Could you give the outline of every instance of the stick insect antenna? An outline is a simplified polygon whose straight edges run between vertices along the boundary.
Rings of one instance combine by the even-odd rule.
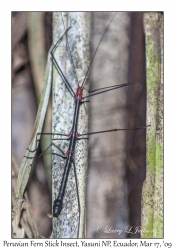
[[[90,63],[87,71],[84,78],[83,82],[81,86],[83,88],[84,83],[87,81],[87,74],[88,74],[93,62],[95,56],[101,42],[106,32],[110,25],[116,14],[116,11],[115,13],[111,19],[102,36],[95,51]]]

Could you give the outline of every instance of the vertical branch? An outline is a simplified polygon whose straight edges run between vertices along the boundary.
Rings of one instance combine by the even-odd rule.
[[[75,93],[78,86],[82,83],[89,64],[90,52],[89,44],[90,34],[90,13],[77,12],[65,13],[55,12],[53,15],[53,44],[55,44],[64,33],[67,28],[71,27],[59,44],[54,54],[56,61]],[[53,218],[53,233],[51,237],[58,238],[77,238],[79,217],[77,196],[74,170],[72,164],[70,171],[63,201],[63,208],[59,217],[60,218]],[[71,130],[73,121],[74,107],[74,99],[55,67],[53,69],[53,88],[52,93],[53,103],[52,132],[68,134]],[[85,186],[87,163],[87,140],[80,140],[76,142],[75,157],[75,163],[77,176],[81,210],[80,217],[79,237],[85,237],[84,229],[85,211]],[[52,197],[53,201],[57,198],[63,173],[65,165],[65,161],[60,157],[53,155]],[[78,130],[79,134],[87,132],[88,125],[87,110],[88,112],[87,102],[80,107],[80,111],[78,125]],[[55,144],[65,152],[68,150],[69,140],[54,140]],[[87,94],[88,87],[86,83],[84,86],[83,95]],[[73,58],[74,67],[73,67],[68,47],[70,48],[72,58]],[[53,147],[53,152],[60,154],[60,152]],[[67,43],[67,37],[68,38],[69,46]],[[76,80],[76,76],[77,74],[78,82]],[[55,135],[53,139],[57,139]]]
[[[39,101],[44,85],[44,74],[46,62],[45,42],[44,29],[44,17],[45,13],[43,12],[29,12],[28,17],[28,30],[29,30],[28,34],[30,57],[31,66],[37,98],[38,102]],[[52,165],[51,149],[49,149],[46,154],[43,155],[43,157],[45,168],[47,174],[47,178],[49,186],[50,192],[52,183],[51,178],[51,163]],[[43,127],[43,133],[51,133],[51,100],[49,100],[45,121]],[[43,152],[51,143],[51,136],[47,135],[41,137],[41,148]]]
[[[29,12],[28,15],[28,33],[29,39],[28,37],[29,43],[28,41],[29,48],[29,52],[31,64],[32,72],[33,73],[35,89],[36,89],[37,100],[39,100],[43,89],[44,81],[44,75],[46,62],[46,58],[44,38],[44,12]]]
[[[47,64],[46,68],[45,77],[45,82],[43,91],[41,95],[37,114],[34,127],[32,136],[31,141],[27,149],[19,170],[18,177],[15,194],[16,198],[13,205],[14,207],[17,206],[19,207],[18,211],[20,212],[15,214],[17,221],[17,225],[19,224],[19,220],[22,215],[22,213],[21,215],[23,205],[25,205],[24,202],[23,196],[25,196],[24,193],[25,190],[28,182],[32,164],[36,154],[36,148],[38,148],[39,141],[40,137],[39,135],[42,131],[44,121],[50,95],[51,85],[52,66],[50,60],[50,56],[48,56]]]
[[[146,61],[147,83],[147,124],[151,125],[147,131],[147,166],[146,179],[144,183],[143,189],[142,212],[142,229],[145,230],[144,234],[141,236],[144,238],[163,238],[163,65],[162,59],[163,57],[163,19],[162,14],[158,13],[146,13],[144,16],[145,31],[146,41]]]
[[[36,153],[35,149],[38,148],[38,147],[40,136],[36,137],[37,134],[42,132],[43,125],[47,108],[49,100],[50,95],[51,85],[52,66],[50,60],[50,56],[48,56],[45,74],[45,78],[44,82],[45,82],[43,91],[41,96],[40,99],[38,110],[35,122],[32,136],[31,141],[26,151],[25,156],[20,166],[18,177],[16,192],[16,197],[18,198],[22,198],[28,181],[32,163]]]

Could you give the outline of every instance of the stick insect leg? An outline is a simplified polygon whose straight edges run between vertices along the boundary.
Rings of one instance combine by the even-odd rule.
[[[87,137],[83,138],[77,138],[77,141],[85,139],[88,140],[90,139]]]
[[[38,156],[31,157],[25,156],[24,157],[28,159],[39,158],[52,146],[56,147],[63,155],[55,154],[57,153],[52,153],[52,154],[62,157],[64,159],[68,158],[66,157],[64,152],[56,145],[53,143],[52,143]]]
[[[108,130],[100,131],[92,132],[83,134],[79,134],[79,137],[87,135],[97,134],[102,133],[112,132],[121,131],[132,130],[136,130],[145,129],[151,125],[146,125],[148,126],[133,128],[120,129],[116,129],[118,128]]]
[[[77,83],[77,85],[79,85],[78,82],[78,78],[76,72],[75,67],[72,56],[70,47],[69,42],[67,37],[66,42],[66,43],[70,57],[73,68],[74,69],[75,79]],[[62,16],[62,20],[64,28],[65,32],[66,30],[63,18],[63,14],[61,12]]]
[[[91,94],[87,96],[83,97],[83,99],[96,95],[110,91],[116,89],[127,86],[132,85],[132,82],[127,83],[118,85],[111,86],[109,87],[105,87],[100,89],[93,90],[89,93],[91,93],[93,94]],[[98,93],[93,93],[91,92],[96,92]],[[100,91],[101,90],[103,91]]]
[[[100,90],[109,89],[114,89],[112,88],[116,89],[114,88],[119,88],[131,85],[134,84],[132,82],[128,82],[128,83],[121,84],[117,84],[110,86],[104,87],[97,89],[93,90],[89,90],[89,93],[95,92]]]
[[[37,133],[36,135],[36,146],[34,150],[30,150],[29,148],[26,149],[30,152],[34,152],[38,150],[37,143],[38,141],[39,143],[40,139],[37,139],[38,136],[41,135],[56,135],[67,136],[67,137],[69,136],[65,134],[53,133]],[[64,140],[66,139],[60,138],[58,139],[60,140]],[[69,138],[66,138],[67,141]],[[52,139],[55,140],[59,140],[57,139]]]
[[[54,46],[50,53],[51,55],[51,57],[55,66],[63,81],[69,90],[72,96],[74,97],[75,94],[70,84],[67,80],[61,69],[58,64],[54,56],[54,53],[57,47],[62,39],[65,34],[66,36],[67,31],[71,28],[69,27],[64,33],[58,41]]]
[[[78,182],[76,170],[75,163],[75,161],[73,161],[74,173],[75,177],[76,187],[77,197],[78,205],[79,219],[78,226],[77,239],[79,237],[79,233],[80,221],[80,215],[81,211],[80,206],[80,202],[78,188]]]

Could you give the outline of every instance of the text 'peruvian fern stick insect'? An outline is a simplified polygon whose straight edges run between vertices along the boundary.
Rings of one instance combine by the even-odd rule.
[[[61,15],[62,29],[62,35],[53,47],[50,53],[51,58],[54,66],[62,81],[62,85],[66,88],[67,94],[70,95],[73,101],[74,109],[73,115],[71,118],[72,123],[68,125],[72,128],[66,133],[61,132],[56,132],[52,133],[53,137],[53,140],[59,141],[66,141],[67,145],[62,147],[54,142],[50,145],[42,154],[46,152],[51,145],[58,151],[53,153],[54,157],[59,158],[63,162],[62,164],[64,168],[61,179],[61,183],[57,188],[58,192],[53,204],[53,217],[59,218],[61,212],[64,206],[68,201],[64,201],[67,184],[71,169],[73,168],[73,173],[75,180],[75,187],[77,195],[78,209],[79,216],[78,219],[78,228],[77,237],[79,234],[79,227],[81,212],[81,207],[79,195],[79,185],[77,176],[76,163],[76,147],[77,143],[83,141],[83,140],[87,141],[87,136],[95,134],[109,133],[121,130],[130,130],[128,129],[117,128],[113,128],[106,130],[96,131],[89,133],[88,132],[80,133],[78,129],[79,123],[79,118],[83,108],[86,109],[84,105],[89,101],[91,97],[101,94],[105,95],[105,93],[116,89],[132,85],[132,82],[104,87],[90,91],[87,93],[84,91],[91,67],[97,51],[99,46],[111,23],[115,16],[114,14],[103,34],[89,64],[83,76],[80,80],[76,71],[77,66],[78,62],[77,62],[72,54],[72,46],[70,41],[68,37],[69,32],[73,29],[73,22],[71,22],[70,26],[66,27],[65,23]],[[63,71],[59,64],[55,55],[56,52],[64,41],[72,69],[71,74],[75,77],[74,83],[70,82]],[[146,128],[145,126],[140,128],[131,128],[131,130],[140,129]],[[38,133],[39,137],[42,133]],[[54,137],[59,136],[59,139]],[[28,149],[29,151],[33,150]]]

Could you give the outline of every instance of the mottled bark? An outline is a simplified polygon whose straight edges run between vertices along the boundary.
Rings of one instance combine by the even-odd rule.
[[[90,41],[90,13],[86,12],[73,12],[65,13],[55,12],[53,15],[53,44],[55,44],[63,34],[68,27],[72,27],[69,30],[60,42],[54,54],[57,62],[75,93],[79,82],[80,86],[81,86],[84,75],[87,70],[89,64],[90,52],[89,39]],[[73,165],[72,163],[65,192],[63,202],[63,208],[59,217],[60,218],[53,218],[53,233],[51,237],[58,238],[77,238],[79,213],[75,179]],[[68,134],[71,130],[73,122],[73,118],[75,103],[73,97],[58,73],[55,67],[53,67],[53,90],[52,94],[53,102],[52,131],[54,133],[61,133]],[[80,221],[79,236],[80,238],[85,237],[85,192],[87,161],[87,140],[80,140],[76,142],[75,157],[75,163],[78,181],[78,189],[79,193],[81,210],[80,215]],[[53,201],[57,198],[63,173],[65,166],[65,161],[60,157],[53,155],[53,179],[52,188],[53,188],[52,197]],[[87,117],[88,107],[86,102],[80,107],[80,111],[78,125],[78,133],[82,134],[88,131],[88,119]],[[66,152],[68,148],[69,141],[61,140],[55,141],[59,148]],[[88,85],[84,83],[83,90],[83,96],[87,95]],[[60,154],[60,152],[53,146],[53,152]],[[71,61],[72,56],[74,67]],[[68,39],[68,45],[66,42]]]

